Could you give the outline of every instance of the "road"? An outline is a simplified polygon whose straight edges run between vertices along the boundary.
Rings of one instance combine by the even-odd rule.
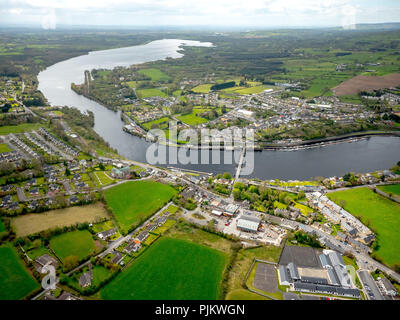
[[[384,298],[381,294],[374,280],[368,271],[364,270],[359,270],[358,273],[360,280],[362,283],[365,290],[364,292],[366,296],[369,300],[384,300]]]

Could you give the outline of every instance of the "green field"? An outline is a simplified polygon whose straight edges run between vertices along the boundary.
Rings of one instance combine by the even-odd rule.
[[[205,299],[214,300],[218,298],[222,274],[227,261],[227,255],[219,251],[187,241],[169,238],[161,238],[148,249],[142,256],[101,291],[101,298],[108,300],[122,299],[139,300],[154,300],[158,299],[173,300],[184,300]]]
[[[87,257],[95,252],[95,243],[90,232],[86,230],[79,230],[75,231],[69,232],[53,237],[50,241],[50,246],[51,248],[62,261],[69,256],[77,256],[80,260]]]
[[[0,262],[1,260],[0,269],[0,300],[14,300],[23,298],[35,290],[39,288],[39,285],[28,272],[23,264],[14,248],[3,246],[0,249]]]
[[[195,106],[190,114],[178,115],[177,118],[184,123],[189,124],[187,125],[193,126],[208,122],[209,120],[200,116],[202,114],[208,111],[210,111],[214,109],[215,108],[210,108],[199,106]],[[219,116],[221,114],[221,110],[220,108],[216,108],[216,110]]]
[[[152,81],[165,81],[170,79],[170,77],[159,69],[150,68],[148,69],[143,69],[138,72],[139,73],[147,76],[151,78]]]
[[[214,84],[202,84],[200,85],[199,85],[191,89],[193,92],[198,93],[209,93],[210,90],[213,85]]]
[[[137,89],[136,91],[138,95],[139,98],[147,98],[156,96],[163,97],[167,97],[167,95],[162,91],[156,88],[151,88],[147,89]]]
[[[150,180],[145,180],[141,181],[134,181],[125,183],[106,190],[104,194],[107,203],[111,208],[119,225],[121,228],[122,232],[126,232],[133,226],[149,217],[169,201],[177,192],[176,190],[169,186]]]
[[[208,120],[197,115],[203,112],[205,111],[203,110],[193,110],[193,112],[192,113],[178,116],[176,117],[181,121],[189,125],[193,126],[208,122]]]
[[[383,261],[389,265],[396,263],[400,263],[400,252],[397,247],[392,244],[400,243],[400,234],[398,231],[400,228],[400,205],[383,197],[378,195],[368,188],[357,188],[338,192],[328,193],[329,198],[339,204],[343,199],[345,202],[344,208],[356,217],[360,217],[362,222],[376,230],[379,246],[375,253],[384,260]]]
[[[0,146],[0,153],[8,152],[12,151],[11,150],[8,146],[7,144],[3,143],[1,143]]]
[[[397,185],[390,185],[382,186],[378,186],[378,190],[379,189],[384,192],[388,194],[392,193],[394,195],[400,196],[400,184],[395,184]]]
[[[164,129],[168,128],[169,117],[164,117],[156,120],[155,120],[144,123],[142,123],[142,125],[145,129],[149,130],[152,129],[153,124],[154,125],[158,125],[160,129]]]
[[[13,126],[1,126],[0,129],[0,135],[6,135],[10,133],[20,133],[35,130],[39,128],[44,125],[37,123],[24,123],[26,124],[22,124]]]
[[[2,221],[1,220],[0,218],[0,233],[6,230],[4,225]]]

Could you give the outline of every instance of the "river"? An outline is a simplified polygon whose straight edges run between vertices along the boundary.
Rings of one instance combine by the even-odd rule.
[[[95,114],[95,131],[124,157],[137,161],[146,162],[146,152],[151,144],[142,139],[122,131],[123,123],[120,118],[120,112],[114,112],[95,102],[77,94],[70,89],[70,83],[84,83],[84,71],[96,68],[112,69],[117,66],[127,66],[169,58],[179,58],[184,55],[180,52],[181,45],[196,46],[212,46],[211,43],[173,39],[165,39],[151,42],[147,44],[123,48],[90,52],[89,54],[62,61],[47,68],[38,74],[39,88],[51,105],[75,107],[82,111],[90,110]],[[337,175],[342,175],[350,171],[359,172],[369,172],[389,168],[400,160],[400,138],[394,137],[381,136],[350,143],[345,142],[318,148],[294,151],[263,151],[254,153],[254,170],[248,177],[263,179],[306,179],[320,176],[327,177]],[[169,164],[172,166],[213,173],[235,172],[235,165],[228,161],[221,164]],[[218,151],[221,159],[232,159],[233,153]],[[212,163],[211,154],[208,161]],[[234,155],[238,158],[238,152]]]

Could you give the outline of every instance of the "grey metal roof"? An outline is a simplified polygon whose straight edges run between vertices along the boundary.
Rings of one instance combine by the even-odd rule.
[[[286,282],[291,283],[292,281],[292,280],[289,275],[285,266],[281,265],[280,267],[279,265],[279,270],[280,282]]]
[[[331,251],[328,255],[331,262],[332,266],[340,265],[344,266],[345,264],[342,257],[338,252],[334,251],[332,253]]]
[[[329,284],[327,279],[323,278],[313,277],[301,277],[301,281],[304,282],[316,284],[326,285]]]
[[[337,265],[333,267],[341,285],[344,286],[351,286],[350,278],[347,271],[345,267],[340,265]]]
[[[332,285],[339,286],[340,286],[340,283],[335,271],[333,270],[335,269],[330,268],[326,271],[328,272],[328,276]]]
[[[359,290],[355,289],[349,289],[338,287],[331,286],[327,285],[317,285],[309,283],[298,282],[294,282],[294,287],[295,291],[307,291],[323,293],[328,294],[348,296],[359,298],[360,298],[360,294]]]
[[[330,260],[328,256],[324,254],[320,254],[319,256],[320,262],[321,260],[322,267],[327,268],[332,268],[332,265]]]
[[[290,277],[295,280],[300,279],[299,272],[298,274],[297,266],[292,262],[290,262],[287,266],[287,267],[289,271]]]

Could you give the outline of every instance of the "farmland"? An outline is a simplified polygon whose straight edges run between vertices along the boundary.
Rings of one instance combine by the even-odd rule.
[[[118,223],[121,228],[122,232],[126,232],[133,226],[134,226],[148,218],[164,205],[176,194],[176,190],[169,186],[149,180],[144,180],[142,181],[136,181],[128,182],[106,190],[104,194],[107,203],[112,210]]]
[[[397,247],[392,244],[400,242],[400,235],[398,231],[400,227],[400,205],[381,196],[366,188],[355,189],[329,193],[328,197],[339,204],[343,200],[345,204],[344,208],[356,217],[360,217],[362,222],[376,230],[379,247],[375,252],[386,264],[391,265],[400,262],[400,254]]]
[[[199,85],[193,88],[192,89],[193,92],[198,93],[208,93],[210,90],[213,84],[201,84],[203,85]]]
[[[386,88],[400,85],[400,74],[392,74],[384,76],[366,76],[360,75],[342,83],[338,86],[334,88],[335,92],[339,95],[353,95],[357,94],[361,91],[370,91],[378,89]]]
[[[79,230],[75,231],[69,232],[53,237],[50,241],[50,246],[51,248],[61,260],[66,260],[64,259],[70,256],[76,256],[80,260],[87,257],[95,252],[95,243],[89,231],[85,230]]]
[[[167,95],[162,91],[156,88],[149,88],[147,89],[137,89],[137,93],[140,98],[145,98],[157,96],[162,97],[167,97]]]
[[[39,232],[50,229],[60,228],[86,222],[90,223],[95,222],[108,217],[107,213],[102,204],[100,203],[84,206],[76,206],[57,210],[53,210],[38,214],[30,214],[24,215],[11,219],[11,225],[15,230],[17,237],[22,237]]]
[[[118,299],[163,299],[168,300],[217,299],[219,295],[219,288],[224,268],[228,257],[222,252],[199,245],[183,240],[168,238],[161,238],[155,243],[134,263],[101,291],[101,297],[104,299],[109,299],[113,300]]]
[[[0,294],[0,300],[8,300],[21,299],[23,298],[35,290],[39,288],[39,285],[26,270],[22,262],[18,256],[14,248],[7,246],[0,246],[0,286],[1,287]]]
[[[152,81],[165,81],[170,79],[170,77],[166,74],[160,70],[151,68],[149,69],[143,69],[139,71],[139,73],[144,75],[150,77]]]

